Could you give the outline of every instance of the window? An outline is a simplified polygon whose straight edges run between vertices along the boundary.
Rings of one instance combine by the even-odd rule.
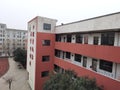
[[[50,57],[51,56],[42,56],[42,61],[45,62],[49,61]]]
[[[33,24],[33,31],[35,27]]]
[[[29,61],[29,66],[31,66],[31,61]]]
[[[64,73],[64,69],[55,64],[54,65],[54,71],[58,73]]]
[[[60,67],[59,66],[54,64],[54,70],[55,72],[59,72],[60,71]]]
[[[51,24],[44,23],[43,25],[43,29],[46,30],[51,30]]]
[[[84,36],[84,44],[88,44],[88,36]]]
[[[56,41],[61,41],[61,35],[56,35]]]
[[[113,32],[109,32],[105,33],[102,33],[101,36],[101,45],[108,45],[113,46],[114,45],[114,41],[115,33]]]
[[[71,35],[67,35],[67,42],[71,42]]]
[[[75,54],[75,61],[80,62],[81,62],[81,55],[77,54]]]
[[[55,55],[56,57],[60,57],[60,50],[55,50]]]
[[[70,59],[70,52],[66,52],[66,58]]]
[[[66,42],[66,37],[63,37],[63,42]]]
[[[32,44],[34,44],[34,38],[32,41]]]
[[[100,66],[99,64],[100,68],[100,69],[110,72],[112,72],[113,63],[109,61],[101,60],[100,61]]]
[[[34,52],[34,48],[32,46],[31,48],[32,52]]]
[[[92,39],[94,39],[93,43],[94,45],[98,45],[99,41],[99,37],[96,36]]]
[[[45,71],[41,72],[41,77],[45,77],[49,75],[49,71]]]
[[[82,43],[83,36],[79,34],[77,34],[76,37],[76,43]]]
[[[4,28],[4,25],[1,25],[1,28]]]
[[[42,45],[45,46],[50,46],[50,40],[43,40]]]
[[[33,38],[34,36],[34,31],[33,33]]]
[[[97,60],[96,59],[92,59],[92,64],[91,69],[95,71],[97,71]]]
[[[83,59],[83,67],[86,67],[87,65],[87,57],[84,56]]]
[[[65,56],[65,52],[63,51],[62,59],[63,58],[64,60]]]

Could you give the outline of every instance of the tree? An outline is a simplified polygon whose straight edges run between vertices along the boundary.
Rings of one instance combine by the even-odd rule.
[[[78,77],[76,73],[74,71],[68,70],[66,71],[64,72],[66,73],[58,73],[50,76],[50,79],[47,81],[45,83],[43,87],[43,90],[103,90],[103,89],[102,87],[97,85],[96,82],[96,80],[92,78],[86,77]]]
[[[18,48],[13,52],[14,58],[14,60],[21,63],[24,67],[26,67],[26,63],[27,55],[27,51],[23,49],[19,48]]]

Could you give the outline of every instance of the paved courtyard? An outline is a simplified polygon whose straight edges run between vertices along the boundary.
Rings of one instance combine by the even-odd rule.
[[[9,69],[7,73],[1,77],[0,78],[0,90],[10,90],[9,87],[9,82],[8,84],[7,80],[12,80],[11,86],[11,90],[31,90],[27,82],[28,78],[27,71],[25,69],[21,69],[18,67],[18,63],[17,63],[11,58],[9,58],[8,62],[9,60]]]

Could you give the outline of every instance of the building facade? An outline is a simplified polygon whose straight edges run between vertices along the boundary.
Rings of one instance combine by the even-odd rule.
[[[47,18],[43,17],[36,17],[30,21],[28,23],[28,46],[27,51],[28,49],[27,58],[27,68],[29,75],[29,83],[32,89],[33,90],[42,90],[43,85],[46,80],[48,79],[49,73],[53,71],[57,72],[61,72],[61,73],[68,69],[74,70],[79,76],[88,76],[93,77],[97,79],[97,83],[104,86],[104,90],[119,90],[120,88],[120,54],[119,56],[120,50],[120,12],[116,13],[115,13],[97,17],[79,21],[66,24],[64,24],[57,26],[56,25],[57,20]]]
[[[26,40],[27,36],[26,38],[27,32],[26,30],[12,29],[7,28],[6,24],[0,24],[0,56],[8,56],[8,55],[12,56],[13,55],[13,51],[18,48],[26,49],[25,48],[26,44]]]

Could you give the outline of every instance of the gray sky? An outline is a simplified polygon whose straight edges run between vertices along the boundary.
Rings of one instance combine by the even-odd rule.
[[[89,18],[94,17],[111,13],[118,12],[120,11],[120,0],[0,0],[0,23],[4,23],[8,25],[6,26],[9,28],[23,29],[27,29],[27,22],[36,16],[42,16],[51,18],[56,19],[58,20],[57,25],[58,25],[61,23],[67,23],[75,21],[79,21],[80,20]]]

